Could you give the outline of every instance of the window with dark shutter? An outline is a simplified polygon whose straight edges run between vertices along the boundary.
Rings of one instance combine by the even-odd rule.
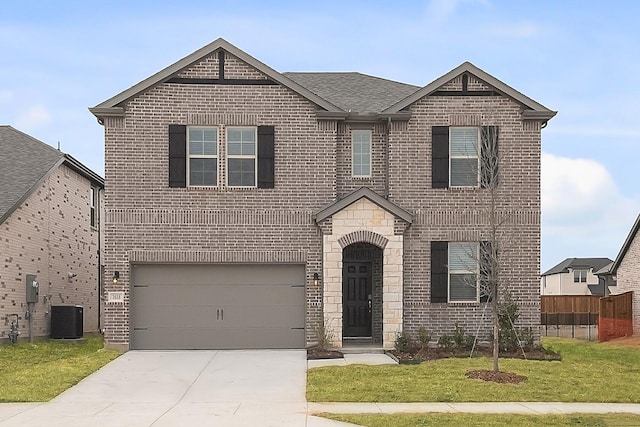
[[[186,125],[171,124],[169,127],[169,187],[186,187]]]
[[[448,242],[438,241],[431,241],[431,303],[446,303],[448,296]]]
[[[432,126],[432,188],[449,188],[449,128],[446,126]]]
[[[258,129],[258,183],[257,181],[258,188],[274,188],[275,181],[274,178],[274,147],[275,137],[274,126],[259,126]]]
[[[494,188],[498,183],[499,160],[498,149],[498,134],[499,128],[496,126],[486,126],[481,128],[481,188]]]

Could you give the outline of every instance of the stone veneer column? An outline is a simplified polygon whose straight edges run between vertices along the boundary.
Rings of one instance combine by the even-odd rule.
[[[383,345],[385,349],[393,348],[397,332],[402,331],[403,317],[403,236],[397,236],[394,232],[394,215],[386,211],[367,199],[363,198],[357,201],[332,216],[332,234],[323,236],[323,308],[325,327],[333,333],[333,345],[338,348],[342,347],[342,339],[343,331],[342,327],[343,315],[342,292],[343,288],[342,277],[342,262],[343,248],[338,240],[344,236],[357,231],[367,231],[384,237],[388,241],[383,250]],[[371,241],[362,240],[367,243],[376,243]]]

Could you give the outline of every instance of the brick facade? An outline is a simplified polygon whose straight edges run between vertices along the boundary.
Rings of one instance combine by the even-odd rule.
[[[430,241],[478,241],[487,238],[488,189],[431,189],[431,126],[500,126],[501,184],[498,196],[498,212],[505,221],[501,272],[521,304],[521,325],[530,326],[539,324],[538,282],[540,235],[540,141],[541,121],[524,121],[520,104],[505,96],[424,96],[409,106],[410,118],[401,120],[378,120],[353,122],[317,118],[318,105],[282,84],[189,84],[161,82],[119,104],[124,109],[121,117],[104,117],[106,190],[105,257],[107,277],[119,270],[118,284],[107,282],[106,291],[124,291],[124,302],[105,304],[105,337],[109,346],[129,347],[129,267],[131,262],[301,262],[306,264],[306,343],[313,343],[315,326],[323,320],[335,333],[335,346],[342,345],[342,260],[357,255],[374,263],[373,337],[390,349],[397,333],[404,329],[414,334],[421,325],[438,335],[451,332],[456,321],[474,333],[479,326],[483,339],[488,337],[490,313],[483,304],[430,304]],[[275,126],[275,189],[229,189],[222,178],[217,188],[168,188],[168,128],[170,124],[217,126],[221,141],[228,126]],[[316,224],[313,214],[364,185],[414,216],[411,225],[364,198]],[[351,130],[369,128],[372,132],[372,178],[351,178]],[[260,80],[268,76],[226,51],[224,73],[226,78]],[[215,53],[179,71],[176,76],[205,79],[218,78],[219,56]],[[442,87],[443,92],[462,90],[462,79],[457,77]],[[220,142],[218,175],[225,177],[224,143]],[[471,91],[492,89],[472,77],[466,84]],[[313,286],[313,273],[321,273],[322,286]]]
[[[628,238],[631,241],[625,243],[624,252],[621,259],[617,259],[615,263],[619,263],[615,272],[617,279],[617,286],[611,287],[612,293],[618,294],[633,291],[632,303],[633,307],[633,330],[636,335],[640,329],[640,238],[638,232],[640,221],[640,216]]]
[[[81,305],[84,309],[84,332],[98,332],[99,295],[98,288],[98,222],[95,227],[91,227],[89,197],[91,185],[89,180],[63,164],[46,179],[0,226],[0,252],[2,260],[0,271],[0,338],[6,338],[11,320],[7,315],[15,313],[19,315],[21,339],[28,338],[28,323],[24,316],[27,310],[25,285],[27,273],[35,275],[40,286],[39,302],[34,304],[32,315],[34,337],[48,336],[50,331],[50,314],[52,305]],[[71,279],[69,273],[76,274]]]

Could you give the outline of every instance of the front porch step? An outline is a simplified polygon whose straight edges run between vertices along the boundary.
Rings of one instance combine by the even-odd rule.
[[[381,346],[377,345],[360,345],[344,344],[340,351],[344,354],[384,354],[384,350]]]

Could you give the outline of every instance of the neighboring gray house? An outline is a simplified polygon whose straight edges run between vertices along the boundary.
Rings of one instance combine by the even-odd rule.
[[[333,344],[339,348],[360,340],[390,349],[399,331],[414,333],[423,325],[436,337],[452,331],[456,322],[471,332],[480,328],[482,340],[490,336],[490,324],[484,296],[478,291],[480,279],[479,248],[489,235],[490,191],[480,185],[487,163],[483,134],[500,135],[490,148],[500,154],[498,214],[507,221],[503,230],[518,244],[502,254],[502,272],[521,304],[521,325],[539,325],[540,167],[541,131],[555,113],[466,61],[422,88],[357,73],[280,73],[220,38],[139,83],[90,109],[105,129],[106,231],[105,263],[106,275],[105,337],[107,345],[126,349],[303,348],[314,343],[320,323],[333,333]]]
[[[617,287],[611,294],[621,294],[626,292],[633,291],[633,330],[635,335],[640,329],[640,232],[640,214],[636,220],[623,244],[619,253],[608,271],[603,273],[611,276],[615,278],[617,282]]]
[[[609,286],[615,286],[615,282],[609,278],[599,275],[601,269],[610,265],[614,262],[608,258],[568,258],[563,261],[541,275],[540,284],[540,295],[608,295],[612,292]]]
[[[84,313],[83,326],[85,331],[97,332],[99,327],[99,259],[100,195],[104,186],[103,179],[72,157],[9,126],[0,126],[0,274],[0,339],[6,339],[13,314],[18,314],[22,338],[28,337],[26,293],[27,275],[34,275],[39,286],[38,301],[31,312],[34,336],[49,336],[51,306],[64,305],[81,305]]]

